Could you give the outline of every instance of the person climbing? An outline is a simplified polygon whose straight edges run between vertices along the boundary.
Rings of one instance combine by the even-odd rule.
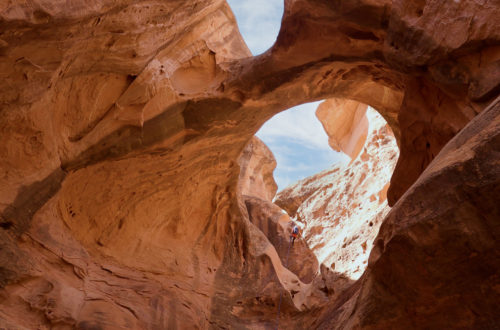
[[[295,223],[294,225],[291,233],[290,240],[291,238],[292,247],[294,244],[294,242],[297,237],[298,237],[299,233],[299,228]]]

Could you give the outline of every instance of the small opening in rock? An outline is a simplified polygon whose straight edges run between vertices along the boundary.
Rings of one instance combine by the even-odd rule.
[[[13,224],[12,222],[8,221],[6,222],[0,222],[0,227],[3,229],[7,230],[11,228]]]
[[[136,79],[137,75],[127,75],[127,82],[130,84]]]
[[[326,286],[319,289],[327,295],[329,294],[329,291],[327,287]]]

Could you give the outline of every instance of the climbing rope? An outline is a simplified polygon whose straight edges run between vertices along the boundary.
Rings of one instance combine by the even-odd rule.
[[[279,306],[278,304],[277,320],[276,324],[277,322],[276,330],[280,329],[279,328],[279,324],[280,310],[282,301],[283,291],[282,291],[280,295]],[[292,241],[291,238],[289,244],[286,257],[285,267],[286,269],[288,264],[288,260],[291,244],[292,246]],[[280,247],[281,245],[281,237],[280,239]]]

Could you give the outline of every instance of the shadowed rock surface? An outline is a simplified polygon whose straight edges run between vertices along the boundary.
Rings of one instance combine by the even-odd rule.
[[[499,164],[499,113],[500,7],[497,1],[406,1],[366,0],[352,1],[286,0],[281,30],[274,46],[264,54],[253,58],[240,35],[232,12],[223,0],[163,1],[152,0],[52,1],[9,1],[0,4],[0,294],[0,327],[16,329],[71,328],[90,329],[267,328],[276,326],[276,307],[284,291],[280,326],[323,328],[493,328],[500,323],[498,306]],[[353,284],[321,266],[311,284],[307,268],[300,278],[282,264],[282,254],[261,228],[277,228],[272,207],[258,206],[257,212],[266,212],[261,223],[254,218],[241,194],[239,156],[260,126],[275,114],[297,104],[329,98],[349,99],[373,106],[388,121],[401,151],[388,192],[388,203],[394,206],[383,222],[365,274]]]
[[[498,247],[500,208],[498,201],[500,190],[500,157],[498,153],[500,146],[500,97],[493,103],[447,144],[418,180],[391,210],[382,225],[369,260],[369,267],[360,280],[360,287],[343,306],[335,306],[324,314],[324,318],[314,323],[320,328],[362,328],[371,329],[404,328],[460,328],[489,329],[497,327],[500,321],[499,306],[495,303],[500,297],[497,287],[500,264],[500,251]]]

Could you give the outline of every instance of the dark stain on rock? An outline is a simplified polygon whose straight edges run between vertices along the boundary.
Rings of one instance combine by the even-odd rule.
[[[18,277],[18,274],[15,272],[11,270],[4,267],[0,267],[0,288],[2,288],[4,287]]]
[[[379,41],[380,40],[373,32],[369,31],[365,31],[351,27],[346,25],[347,26],[339,26],[339,30],[344,34],[347,36],[352,39],[361,40]]]
[[[77,324],[76,329],[81,330],[103,330],[103,328],[101,325],[94,321],[82,321]]]
[[[191,101],[177,103],[168,108],[160,114],[144,123],[143,127],[129,125],[115,131],[102,139],[97,143],[89,148],[74,159],[63,162],[62,167],[66,170],[75,170],[107,160],[120,158],[134,151],[139,151],[152,146],[157,143],[167,139],[184,130],[189,134],[180,142],[184,143],[190,141],[193,137],[205,132],[218,121],[225,121],[229,113],[236,111],[241,107],[241,103],[236,102],[229,99],[208,99],[195,102]]]
[[[214,122],[220,122],[225,121],[229,114],[234,112],[241,108],[241,103],[228,99],[213,98],[211,99],[201,100],[196,102],[192,101],[188,102],[186,107],[183,112],[184,121],[185,121],[186,128],[192,129],[203,132],[214,126]]]
[[[168,138],[182,131],[185,127],[182,112],[186,106],[186,102],[175,103],[160,114],[144,123],[143,127],[135,126],[131,125],[125,126],[108,135],[73,159],[64,161],[62,167],[68,170],[75,170],[110,159],[115,159],[126,155],[133,151],[143,149]]]
[[[18,239],[11,234],[10,231],[0,230],[0,289],[11,283],[15,283],[21,276],[28,274],[31,267],[31,257],[21,250],[18,245]]]
[[[11,230],[18,236],[27,230],[35,213],[53,196],[58,192],[64,179],[67,174],[60,168],[56,168],[51,174],[41,181],[37,181],[27,186],[23,186],[19,191],[14,202],[5,209],[0,215],[0,227],[6,230]]]

